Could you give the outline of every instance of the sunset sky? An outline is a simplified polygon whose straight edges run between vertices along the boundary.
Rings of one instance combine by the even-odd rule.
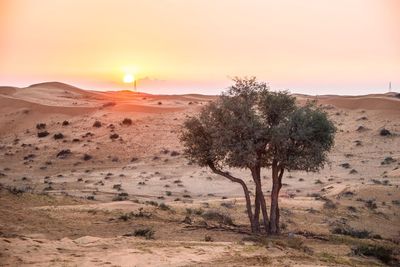
[[[24,86],[45,81],[59,81],[69,83],[85,89],[102,90],[117,90],[130,89],[129,85],[123,83],[123,75],[130,72],[137,77],[139,90],[151,93],[175,94],[180,93],[201,93],[216,94],[230,84],[230,76],[256,76],[261,80],[268,81],[273,88],[311,94],[363,94],[375,92],[387,92],[389,80],[394,90],[400,91],[400,0],[282,0],[278,1],[192,0],[147,0],[0,0],[0,85]]]

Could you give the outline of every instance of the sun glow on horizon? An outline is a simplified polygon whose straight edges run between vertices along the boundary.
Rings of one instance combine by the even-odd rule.
[[[135,78],[133,74],[128,73],[124,75],[123,80],[124,83],[131,83],[135,81]]]

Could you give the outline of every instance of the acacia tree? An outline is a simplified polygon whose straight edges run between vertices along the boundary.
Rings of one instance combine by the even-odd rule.
[[[250,221],[252,232],[260,232],[259,220],[261,211],[264,229],[272,234],[279,233],[279,214],[278,197],[284,170],[298,170],[315,171],[322,167],[326,161],[326,154],[333,144],[334,127],[323,112],[309,105],[299,108],[295,104],[295,98],[290,96],[287,92],[271,92],[266,83],[258,82],[253,78],[243,79],[235,78],[233,86],[216,101],[209,104],[202,109],[199,116],[190,118],[185,121],[180,138],[185,148],[184,152],[187,157],[201,166],[207,166],[215,173],[241,185],[244,192],[248,217]],[[267,211],[265,197],[262,189],[261,176],[261,169],[269,167],[272,171],[273,187],[271,197],[270,221]],[[224,168],[233,168],[248,169],[255,185],[254,214],[249,190],[245,181],[227,172]]]

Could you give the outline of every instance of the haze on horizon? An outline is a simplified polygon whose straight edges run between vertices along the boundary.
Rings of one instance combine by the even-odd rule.
[[[400,0],[326,0],[238,1],[222,0],[218,1],[176,0],[144,1],[117,0],[111,1],[84,0],[2,0],[0,4],[0,85],[24,86],[45,81],[57,81],[69,83],[85,89],[102,90],[120,90],[132,89],[122,82],[123,74],[133,71],[138,80],[139,91],[168,94],[194,93],[217,94],[231,83],[229,77],[238,76],[257,76],[259,80],[268,81],[274,89],[288,89],[292,92],[312,94],[362,94],[387,92],[389,80],[394,90],[400,91]]]

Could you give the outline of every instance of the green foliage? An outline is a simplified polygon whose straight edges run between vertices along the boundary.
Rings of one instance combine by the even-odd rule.
[[[310,103],[302,107],[297,107],[295,99],[286,92],[272,92],[265,83],[257,82],[255,78],[243,79],[235,78],[233,86],[215,102],[209,104],[202,109],[199,116],[190,118],[185,121],[180,139],[184,146],[184,152],[187,157],[201,166],[206,166],[210,163],[220,167],[225,166],[240,168],[249,168],[258,164],[262,167],[269,167],[274,159],[284,169],[291,170],[317,171],[327,162],[327,154],[333,145],[334,141],[335,128],[332,122],[327,118],[327,114]]]
[[[392,257],[393,252],[392,249],[377,245],[360,245],[353,249],[354,254],[359,255],[367,256],[371,256],[376,258],[387,264],[394,260],[393,255]]]

